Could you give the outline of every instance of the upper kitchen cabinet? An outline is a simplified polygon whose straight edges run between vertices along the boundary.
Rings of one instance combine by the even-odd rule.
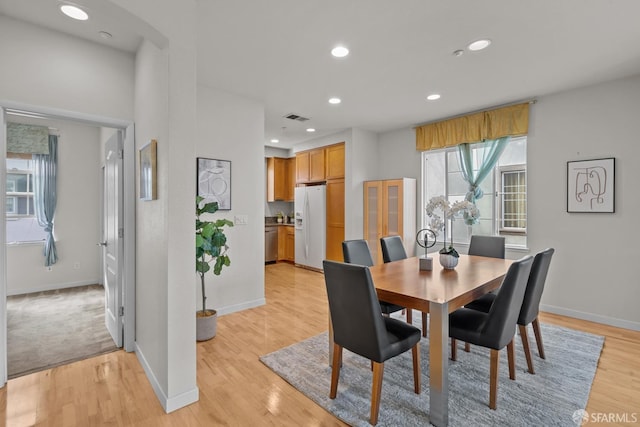
[[[320,182],[332,179],[339,179],[344,178],[344,143],[341,143],[333,145],[296,153],[296,183],[305,183]]]
[[[345,174],[345,150],[344,143],[340,143],[331,146],[325,147],[326,175],[327,180],[344,178]]]
[[[416,217],[416,180],[411,178],[402,178],[400,179],[364,182],[364,236],[368,243],[375,263],[378,264],[382,263],[382,257],[380,245],[380,238],[384,236],[393,235],[401,236],[408,256],[413,256],[415,251]]]
[[[294,158],[283,158],[271,157],[267,159],[267,202],[282,201],[293,201],[294,197],[294,192],[293,188],[295,184],[292,180],[292,174]]]

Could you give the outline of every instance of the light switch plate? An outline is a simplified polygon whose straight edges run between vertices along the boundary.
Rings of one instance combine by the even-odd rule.
[[[234,218],[234,224],[237,225],[247,225],[248,223],[248,215],[235,215]]]

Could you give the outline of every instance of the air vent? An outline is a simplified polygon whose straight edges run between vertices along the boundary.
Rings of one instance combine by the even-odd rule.
[[[284,116],[283,117],[288,119],[297,121],[302,122],[308,121],[309,119],[310,118],[303,117],[296,114],[291,113]]]

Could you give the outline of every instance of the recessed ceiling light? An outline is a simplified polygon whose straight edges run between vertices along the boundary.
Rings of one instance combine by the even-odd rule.
[[[271,139],[270,142],[273,143],[279,143],[279,140],[277,139]]]
[[[468,49],[472,51],[478,51],[484,49],[490,45],[491,41],[487,39],[482,39],[473,42],[468,45]]]
[[[441,98],[441,95],[439,94],[431,94],[427,96],[427,100],[428,100],[432,101],[437,100]]]
[[[99,36],[104,39],[111,39],[113,37],[111,33],[104,31],[99,31]]]
[[[453,51],[453,56],[458,57],[463,55],[464,54],[464,50],[460,49]]]
[[[316,129],[312,128],[307,128],[306,131],[311,133],[316,131]]]
[[[349,53],[349,49],[343,46],[337,46],[331,50],[331,54],[335,57],[341,58],[347,56]]]
[[[341,99],[336,97],[333,97],[328,100],[329,103],[334,104],[339,104],[341,103]]]
[[[69,17],[74,19],[83,21],[89,18],[88,14],[80,8],[74,5],[66,4],[60,5],[60,10]]]

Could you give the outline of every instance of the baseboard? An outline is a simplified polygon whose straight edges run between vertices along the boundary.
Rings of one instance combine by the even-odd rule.
[[[199,400],[199,389],[196,387],[193,389],[179,395],[170,398],[166,396],[162,388],[154,374],[143,353],[139,346],[135,342],[135,352],[138,359],[143,368],[148,379],[157,397],[166,413],[169,413],[195,402]]]
[[[252,301],[248,301],[241,304],[227,306],[220,308],[215,308],[219,316],[236,312],[244,310],[261,306],[266,304],[266,298],[261,298]]]
[[[24,294],[41,292],[48,291],[71,288],[75,287],[91,285],[100,284],[100,279],[96,279],[92,280],[87,280],[67,283],[49,284],[38,286],[26,288],[14,289],[13,290],[9,289],[7,291],[7,296],[20,295]]]
[[[635,322],[617,318],[590,313],[564,308],[555,306],[540,304],[540,310],[551,313],[575,318],[583,320],[590,321],[607,325],[636,331],[640,331],[640,322]]]

